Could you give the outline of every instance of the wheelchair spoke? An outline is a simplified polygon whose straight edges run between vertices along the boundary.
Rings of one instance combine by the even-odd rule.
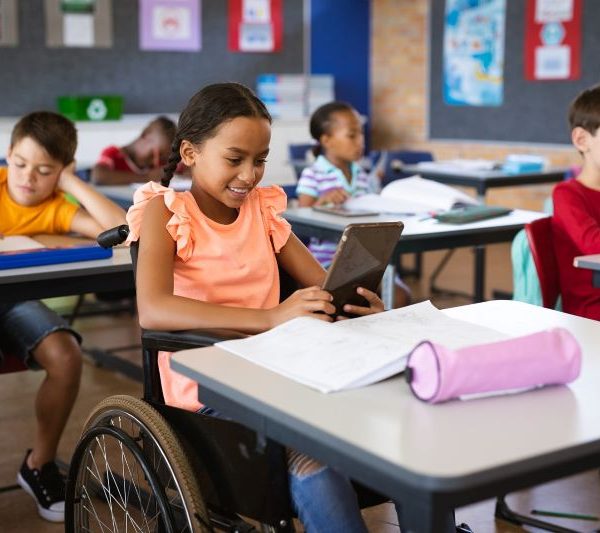
[[[75,498],[72,515],[76,521],[74,533],[158,533],[167,529],[180,533],[191,533],[195,530],[196,516],[203,516],[202,523],[209,523],[202,513],[206,511],[196,502],[203,503],[198,491],[186,478],[180,479],[185,456],[180,444],[171,435],[168,426],[149,411],[139,399],[116,397],[101,403],[86,430],[94,429],[95,433],[88,440],[82,439],[82,447],[74,489]],[[162,501],[166,504],[168,512],[163,514]]]

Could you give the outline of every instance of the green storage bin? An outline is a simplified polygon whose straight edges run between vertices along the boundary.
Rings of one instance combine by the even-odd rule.
[[[88,96],[62,96],[58,97],[58,111],[73,121],[92,121],[117,120],[121,118],[123,106],[123,97],[115,95],[92,95]]]

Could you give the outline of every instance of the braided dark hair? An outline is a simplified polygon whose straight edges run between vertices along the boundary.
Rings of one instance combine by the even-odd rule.
[[[330,133],[330,129],[332,122],[331,115],[336,112],[341,112],[348,111],[353,112],[354,108],[348,103],[341,101],[334,101],[323,105],[316,109],[311,116],[310,121],[310,133],[313,139],[317,140],[317,144],[312,148],[313,153],[316,157],[322,154],[322,147],[320,144],[321,135]]]
[[[263,102],[246,86],[236,83],[219,83],[206,86],[192,96],[179,118],[177,129],[168,161],[164,168],[163,177],[160,183],[164,186],[168,186],[178,164],[181,160],[180,149],[182,141],[186,140],[195,145],[199,144],[215,135],[217,129],[222,123],[240,117],[255,117],[267,119],[271,123],[272,119]]]

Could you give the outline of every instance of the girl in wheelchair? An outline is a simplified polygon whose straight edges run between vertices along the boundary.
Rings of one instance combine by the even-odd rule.
[[[277,186],[257,188],[263,175],[269,150],[271,117],[263,104],[247,87],[234,83],[208,85],[193,96],[181,114],[170,157],[161,183],[149,182],[136,191],[127,219],[130,229],[129,242],[139,240],[136,280],[140,326],[147,329],[176,330],[203,328],[227,328],[249,333],[262,332],[295,317],[307,316],[326,321],[334,320],[330,294],[320,289],[326,272],[291,231],[290,225],[280,216],[286,207],[286,194]],[[339,473],[300,453],[291,450],[287,453],[291,498],[300,519],[308,531],[366,532],[351,482]],[[197,384],[169,370],[169,352],[158,355],[165,403],[195,411],[203,407],[197,400]],[[167,187],[176,168],[181,161],[191,168],[192,184],[190,191],[177,192]],[[345,306],[345,312],[363,315],[383,311],[383,304],[375,293],[359,288],[369,307]],[[279,267],[289,274],[302,288],[280,303]]]

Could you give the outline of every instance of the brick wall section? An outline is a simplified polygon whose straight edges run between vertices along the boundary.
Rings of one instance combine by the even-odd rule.
[[[509,153],[534,153],[547,157],[553,165],[568,166],[580,163],[579,155],[572,147],[555,145],[501,144],[461,141],[445,142],[427,140],[428,93],[428,34],[429,0],[372,0],[371,5],[371,110],[372,114],[371,131],[373,149],[423,149],[431,151],[436,159],[467,158],[484,158],[502,160]],[[490,190],[487,199],[489,203],[529,209],[541,209],[544,199],[550,194],[552,186],[544,185]]]

